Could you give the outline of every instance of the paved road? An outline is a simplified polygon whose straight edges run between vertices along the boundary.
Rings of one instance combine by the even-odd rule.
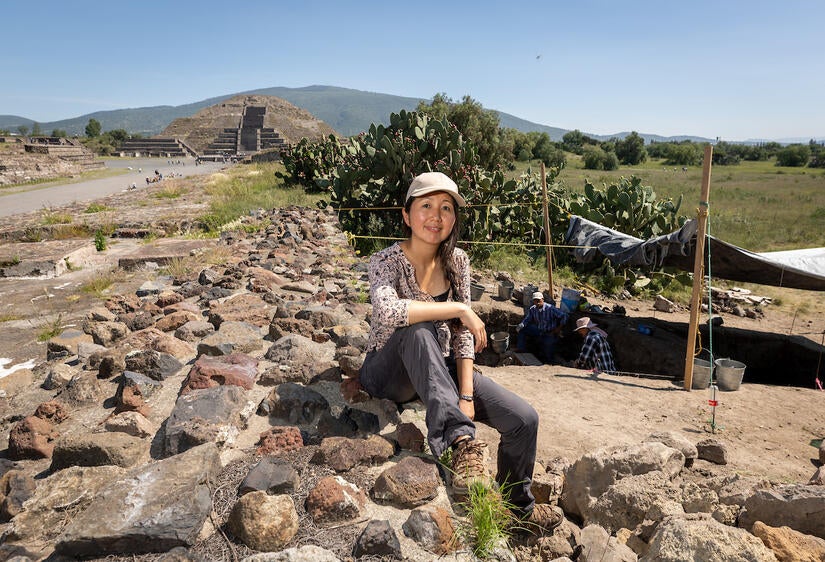
[[[45,208],[62,206],[76,202],[90,201],[125,190],[133,181],[140,188],[146,185],[145,178],[154,176],[155,169],[166,177],[172,173],[187,176],[206,174],[217,171],[226,164],[209,162],[196,166],[193,158],[180,159],[183,165],[170,165],[168,159],[158,158],[125,158],[117,160],[106,160],[106,167],[115,169],[132,167],[127,173],[117,176],[73,183],[38,185],[29,186],[23,189],[9,188],[0,191],[0,217],[7,217],[17,214],[30,212]]]

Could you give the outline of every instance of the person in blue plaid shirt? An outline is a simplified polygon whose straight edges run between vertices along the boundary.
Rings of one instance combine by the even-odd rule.
[[[553,305],[545,302],[543,293],[538,291],[533,293],[532,298],[533,303],[522,321],[517,327],[517,349],[524,351],[533,351],[536,356],[545,363],[553,363],[556,345],[560,337],[561,328],[565,325],[568,319],[568,315]],[[539,345],[531,349],[527,347],[528,337]]]
[[[574,367],[585,369],[593,369],[597,372],[609,372],[617,370],[614,361],[610,346],[607,340],[607,333],[601,329],[587,317],[577,319],[575,331],[585,338],[580,354],[573,364]]]

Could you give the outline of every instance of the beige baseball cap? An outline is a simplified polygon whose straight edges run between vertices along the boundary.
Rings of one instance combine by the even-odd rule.
[[[532,294],[532,300],[544,300],[544,296],[542,292],[537,291]]]
[[[405,204],[412,198],[423,196],[430,193],[441,191],[449,193],[452,195],[459,207],[466,207],[466,201],[459,193],[457,185],[454,181],[444,174],[440,172],[426,172],[415,177],[411,183],[405,198]]]

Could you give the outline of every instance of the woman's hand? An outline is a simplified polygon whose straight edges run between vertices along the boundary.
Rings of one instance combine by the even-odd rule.
[[[460,400],[459,401],[459,408],[470,420],[474,419],[475,412],[474,407],[474,401]]]
[[[487,336],[484,323],[476,313],[468,306],[464,311],[459,318],[464,325],[466,326],[474,338],[475,346],[475,352],[478,353],[482,351],[487,345]]]

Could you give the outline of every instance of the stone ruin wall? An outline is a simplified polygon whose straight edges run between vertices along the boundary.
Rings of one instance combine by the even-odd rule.
[[[102,168],[106,165],[97,160],[94,154],[81,145],[62,139],[63,142],[52,142],[53,139],[45,139],[41,142],[21,142],[17,139],[12,147],[7,141],[0,152],[0,186],[47,180],[60,177],[72,177],[89,170]]]

